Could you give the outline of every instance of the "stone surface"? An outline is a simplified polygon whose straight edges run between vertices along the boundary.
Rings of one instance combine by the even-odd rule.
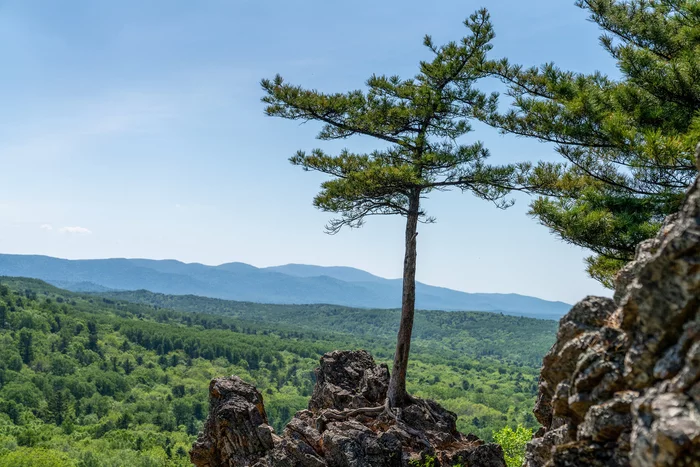
[[[210,416],[206,422],[203,433],[193,447],[191,454],[191,461],[199,466],[240,465],[247,465],[273,447],[273,431],[269,425],[263,404],[262,396],[253,386],[246,383],[236,376],[229,378],[216,379],[211,382],[209,390],[210,396]]]
[[[501,446],[485,443],[472,435],[463,435],[456,430],[456,415],[432,401],[418,399],[392,416],[384,408],[390,373],[385,365],[376,365],[370,354],[364,351],[334,351],[323,356],[316,372],[317,381],[308,408],[297,413],[278,437],[267,423],[262,398],[258,391],[235,376],[213,380],[210,387],[210,414],[203,431],[190,452],[192,463],[199,467],[247,466],[252,467],[408,467],[411,461],[425,459],[429,456],[437,460],[436,466],[506,467]]]
[[[561,319],[556,343],[544,358],[535,413],[543,427],[527,446],[526,466],[678,466],[700,466],[700,180],[688,190],[681,212],[668,217],[658,235],[638,245],[635,260],[618,273],[614,298],[586,297]]]
[[[309,405],[309,410],[330,409],[341,410],[351,408],[370,407],[380,405],[385,401],[389,380],[389,371],[386,365],[376,365],[371,355],[365,351],[350,352],[334,351],[323,356],[320,361],[320,366],[315,370],[317,381]]]

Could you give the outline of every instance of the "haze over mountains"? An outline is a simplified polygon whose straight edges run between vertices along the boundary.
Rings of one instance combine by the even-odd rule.
[[[326,267],[297,264],[260,268],[244,263],[228,263],[217,266],[209,266],[197,263],[184,263],[174,260],[122,259],[70,260],[38,255],[0,255],[0,275],[38,278],[63,288],[83,292],[113,290],[140,290],[181,295],[188,294],[233,300],[265,303],[294,304],[322,303],[371,308],[396,308],[400,306],[402,281],[398,279],[385,279],[355,268],[345,267]],[[420,309],[487,311],[556,320],[569,310],[571,305],[515,294],[468,293],[417,283],[416,307]]]

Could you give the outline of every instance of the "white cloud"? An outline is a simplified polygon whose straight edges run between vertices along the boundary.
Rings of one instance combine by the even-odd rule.
[[[42,224],[40,227],[40,229],[45,230],[49,230],[47,231],[53,230],[53,226],[50,224]]]
[[[63,233],[76,234],[85,235],[92,234],[92,231],[88,229],[83,227],[77,226],[69,227],[71,226],[65,226],[67,227],[62,227],[59,231]]]

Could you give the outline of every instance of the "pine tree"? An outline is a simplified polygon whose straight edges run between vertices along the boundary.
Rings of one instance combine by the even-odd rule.
[[[513,98],[513,109],[505,113],[493,112],[481,114],[480,118],[507,133],[530,137],[554,144],[566,163],[541,163],[532,173],[532,185],[538,185],[542,196],[531,205],[531,214],[563,240],[588,249],[595,254],[587,259],[589,274],[610,288],[615,273],[626,262],[633,258],[636,244],[657,232],[665,216],[677,210],[687,187],[697,175],[692,149],[700,138],[700,3],[694,0],[579,0],[576,5],[589,11],[591,20],[604,30],[600,43],[616,61],[622,77],[617,81],[598,73],[582,74],[561,70],[553,64],[527,69],[504,60],[489,63],[488,70],[508,84],[508,95]]]
[[[402,310],[388,396],[389,407],[401,407],[410,402],[405,386],[415,303],[416,240],[419,222],[434,222],[420,205],[428,193],[456,188],[506,208],[511,203],[504,198],[517,180],[518,166],[491,166],[486,163],[488,152],[481,143],[461,144],[458,139],[470,131],[469,119],[471,114],[493,110],[496,96],[487,96],[472,86],[480,78],[493,33],[488,13],[481,9],[464,22],[471,33],[461,40],[437,47],[428,35],[423,41],[432,54],[432,60],[420,62],[419,73],[412,79],[374,75],[366,81],[367,90],[328,94],[288,84],[279,76],[262,82],[267,115],[302,121],[316,121],[324,124],[317,137],[322,140],[344,139],[354,135],[368,136],[377,139],[380,149],[364,154],[343,150],[337,155],[329,155],[319,148],[307,153],[300,151],[289,161],[305,170],[317,171],[331,176],[314,200],[314,205],[321,210],[340,214],[327,225],[328,233],[335,233],[344,227],[356,228],[362,226],[367,217],[378,215],[400,215],[406,218]]]
[[[130,424],[133,422],[133,418],[131,414],[127,412],[123,412],[119,417],[117,420],[117,425],[116,423],[117,428],[122,429],[128,429]]]
[[[126,375],[130,375],[132,372],[134,368],[133,364],[131,362],[130,358],[126,358],[122,365],[123,368]]]
[[[166,437],[164,448],[167,458],[170,459],[172,458],[172,442],[170,438]]]
[[[87,348],[96,352],[100,353],[98,342],[98,333],[97,324],[93,321],[88,321],[88,341]]]
[[[69,393],[65,390],[55,390],[48,399],[48,409],[52,419],[57,426],[61,426],[67,417],[69,408]]]
[[[28,365],[32,362],[34,358],[33,343],[33,335],[31,331],[24,329],[20,332],[19,341],[19,350],[22,360],[24,364]]]

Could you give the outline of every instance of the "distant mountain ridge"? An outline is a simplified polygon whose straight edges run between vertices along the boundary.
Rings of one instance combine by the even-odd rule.
[[[290,264],[263,268],[264,270],[278,272],[289,275],[300,277],[309,277],[328,276],[337,279],[349,282],[379,282],[389,280],[372,274],[362,270],[350,267],[332,266],[331,267],[300,264],[295,264]]]
[[[0,275],[29,277],[41,279],[67,289],[79,291],[132,290],[144,289],[154,292],[181,295],[189,294],[224,299],[264,303],[295,304],[321,303],[368,308],[395,308],[401,306],[401,279],[386,279],[351,267],[327,267],[297,264],[260,268],[244,263],[227,263],[215,266],[169,260],[132,259],[118,258],[114,259],[70,260],[38,255],[16,255],[0,254]],[[417,283],[416,308],[452,311],[489,311],[547,319],[558,319],[570,309],[569,304],[514,294],[468,293]]]

